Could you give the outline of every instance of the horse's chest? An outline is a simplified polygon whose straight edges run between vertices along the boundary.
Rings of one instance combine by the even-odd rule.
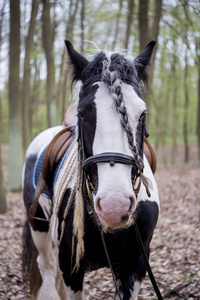
[[[117,266],[130,265],[135,266],[134,260],[136,262],[138,258],[138,253],[139,255],[137,243],[132,227],[123,234],[121,233],[110,234],[108,233],[104,234],[105,243],[108,251],[109,257],[113,265]],[[84,242],[85,240],[85,259],[87,266],[88,270],[93,270],[104,267],[108,267],[108,263],[103,246],[100,234],[97,228],[96,232],[90,233],[86,232]]]

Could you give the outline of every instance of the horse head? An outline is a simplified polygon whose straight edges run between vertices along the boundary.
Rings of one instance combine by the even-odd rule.
[[[89,185],[88,189],[92,194],[92,199],[94,203],[94,209],[102,226],[107,231],[112,231],[117,229],[129,227],[133,222],[133,213],[135,212],[137,204],[137,187],[141,184],[145,185],[148,193],[148,187],[143,172],[144,167],[143,158],[143,147],[144,137],[146,133],[145,119],[146,115],[146,105],[141,90],[141,83],[147,81],[148,70],[150,63],[153,50],[155,45],[155,41],[150,42],[146,47],[142,53],[133,60],[126,58],[123,54],[117,53],[101,52],[96,55],[92,61],[89,61],[76,51],[69,41],[65,41],[68,54],[69,62],[72,68],[72,82],[81,81],[82,85],[79,96],[79,100],[77,109],[78,113],[79,133],[79,145],[82,150],[81,159],[84,170],[84,186]]]

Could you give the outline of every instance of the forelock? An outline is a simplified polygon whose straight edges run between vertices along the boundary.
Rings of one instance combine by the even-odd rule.
[[[118,52],[114,53],[110,52],[104,52],[102,51],[95,55],[93,59],[88,65],[85,69],[82,74],[82,77],[83,85],[86,81],[91,80],[91,83],[97,81],[104,81],[106,76],[106,72],[108,74],[111,72],[115,71],[117,78],[123,82],[127,83],[134,86],[139,86],[139,79],[137,75],[137,69],[135,64],[132,60],[128,59],[125,55]]]

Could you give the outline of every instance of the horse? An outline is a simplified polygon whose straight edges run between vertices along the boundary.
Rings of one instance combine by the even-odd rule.
[[[116,290],[115,299],[132,300],[138,299],[139,290],[146,273],[146,268],[140,247],[137,241],[136,225],[139,231],[147,255],[149,258],[150,244],[157,221],[160,207],[157,185],[152,171],[144,151],[144,146],[148,133],[146,127],[146,119],[147,109],[142,92],[148,81],[148,77],[155,41],[151,41],[139,55],[133,60],[124,53],[104,51],[98,52],[90,61],[76,51],[70,41],[66,40],[67,64],[71,74],[72,87],[78,82],[81,84],[77,103],[73,108],[76,112],[71,127],[57,126],[47,129],[36,136],[27,149],[23,171],[23,197],[27,215],[27,221],[24,228],[24,270],[30,274],[26,278],[31,277],[33,298],[40,300],[47,299],[51,300],[65,299],[80,300],[85,299],[84,290],[84,274],[88,272],[109,266],[102,240],[103,237],[116,281]],[[68,145],[57,162],[54,154],[52,168],[49,167],[50,151],[55,144],[56,140],[61,139],[63,132],[67,135],[62,143]],[[59,290],[57,279],[62,278],[63,295]],[[40,283],[36,283],[36,273],[41,275]],[[31,264],[34,270],[30,273]],[[33,249],[37,252],[36,258]]]

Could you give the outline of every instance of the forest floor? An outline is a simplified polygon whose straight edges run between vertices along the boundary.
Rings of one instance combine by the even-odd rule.
[[[157,152],[158,162],[156,177],[160,194],[161,206],[161,210],[158,222],[151,244],[151,252],[150,263],[164,299],[177,299],[200,300],[200,170],[194,157],[197,157],[195,147],[190,154],[190,162],[186,164],[181,163],[183,160],[181,148],[176,158],[177,164],[165,166],[161,164],[161,155],[159,151]],[[6,214],[0,216],[0,299],[9,299],[11,300],[28,299],[26,286],[23,281],[21,270],[22,234],[23,226],[25,219],[25,213],[21,193],[7,193],[7,206],[8,210]],[[110,271],[106,269],[102,269],[88,274],[85,279],[86,300],[96,299],[109,300],[114,299],[114,286],[111,277]],[[140,292],[140,299],[151,300],[156,298],[149,279],[147,275]],[[170,149],[166,150],[168,158]],[[6,179],[6,167],[5,165],[4,172]],[[5,151],[5,162],[6,160],[7,151]]]

